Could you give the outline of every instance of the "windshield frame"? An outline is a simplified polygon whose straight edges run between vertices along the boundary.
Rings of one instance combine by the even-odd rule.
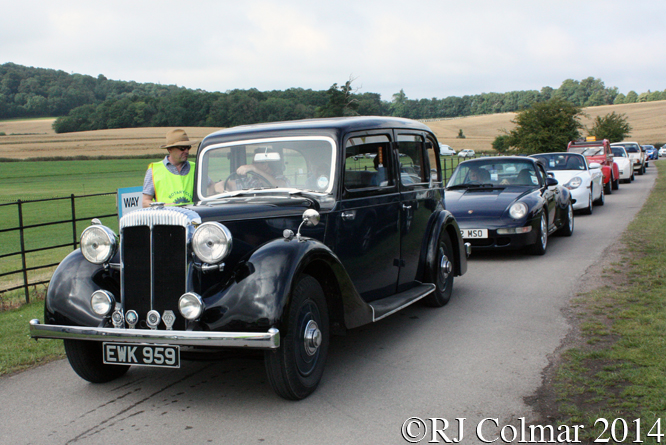
[[[323,196],[333,194],[334,189],[337,179],[335,174],[338,155],[338,146],[337,142],[333,137],[326,135],[305,135],[303,136],[285,136],[263,137],[248,139],[238,139],[231,141],[213,144],[206,146],[197,153],[197,163],[203,163],[210,151],[222,149],[237,146],[247,146],[280,143],[291,142],[318,141],[328,142],[331,147],[331,153],[329,179],[328,184],[324,190],[314,190],[287,185],[288,186],[257,189],[237,190],[229,190],[222,192],[209,195],[207,190],[208,180],[204,186],[204,177],[203,173],[209,170],[202,165],[196,165],[197,171],[197,177],[195,186],[198,196],[202,202],[216,200],[248,194],[256,194],[257,190],[268,191],[275,191],[293,193],[299,191]]]

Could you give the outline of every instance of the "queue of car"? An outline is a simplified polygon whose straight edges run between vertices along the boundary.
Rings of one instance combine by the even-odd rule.
[[[574,210],[584,214],[592,214],[595,206],[604,205],[606,196],[619,188],[620,183],[631,183],[634,179],[634,173],[643,174],[647,165],[647,149],[633,141],[610,144],[608,140],[571,141],[564,152],[535,154],[528,157],[504,156],[494,156],[462,161],[454,171],[446,187],[445,198],[447,209],[452,212],[461,228],[463,239],[471,244],[473,251],[508,249],[523,249],[532,254],[543,255],[546,251],[548,236],[556,233],[571,237],[574,229]]]
[[[133,366],[178,368],[183,358],[215,358],[221,350],[255,350],[263,354],[267,380],[279,397],[301,400],[315,391],[323,375],[332,335],[376,322],[420,301],[431,307],[446,306],[453,293],[454,278],[465,274],[471,250],[524,249],[535,255],[545,255],[551,234],[573,235],[575,209],[589,214],[624,177],[603,144],[577,154],[576,150],[528,156],[489,156],[474,159],[474,150],[464,149],[457,154],[461,159],[445,187],[441,157],[456,153],[441,143],[425,124],[401,118],[359,116],[259,124],[219,130],[204,138],[197,150],[192,203],[180,205],[157,203],[121,216],[118,234],[95,219],[81,234],[80,248],[69,254],[54,271],[46,297],[43,322],[30,320],[30,337],[64,340],[65,351],[73,371],[91,383],[107,383],[122,376]]]

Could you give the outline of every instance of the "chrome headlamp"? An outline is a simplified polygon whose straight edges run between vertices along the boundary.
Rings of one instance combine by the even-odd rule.
[[[202,224],[196,229],[192,238],[192,247],[195,254],[202,262],[210,264],[218,263],[228,255],[232,248],[232,236],[229,230],[222,224],[215,222],[207,222]]]
[[[187,292],[181,296],[178,302],[178,307],[181,314],[188,320],[195,320],[200,317],[204,310],[204,305],[203,300],[198,294],[191,292]]]
[[[115,297],[110,292],[103,290],[97,290],[92,293],[90,303],[91,309],[94,313],[100,316],[107,316],[114,310],[115,306]]]
[[[528,208],[526,204],[522,202],[517,202],[513,204],[512,204],[509,210],[509,215],[514,219],[520,219],[524,218],[527,214],[528,210]]]
[[[88,261],[94,264],[102,264],[109,261],[115,253],[118,245],[116,234],[106,226],[94,224],[88,227],[82,232],[80,242],[80,248],[83,255]]]

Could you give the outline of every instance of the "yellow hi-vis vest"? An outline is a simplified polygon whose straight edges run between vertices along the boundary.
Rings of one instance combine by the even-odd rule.
[[[152,168],[153,183],[155,191],[155,201],[170,204],[191,204],[193,198],[194,176],[195,164],[190,161],[190,170],[188,174],[183,176],[174,174],[168,171],[161,160],[160,162],[151,163],[149,167]]]

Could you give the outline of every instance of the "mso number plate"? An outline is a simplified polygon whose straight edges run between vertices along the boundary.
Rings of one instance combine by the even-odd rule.
[[[106,364],[127,365],[180,368],[180,351],[179,346],[118,343],[103,342],[103,362]]]
[[[488,229],[461,229],[461,234],[462,238],[484,238],[482,239],[488,238]]]

